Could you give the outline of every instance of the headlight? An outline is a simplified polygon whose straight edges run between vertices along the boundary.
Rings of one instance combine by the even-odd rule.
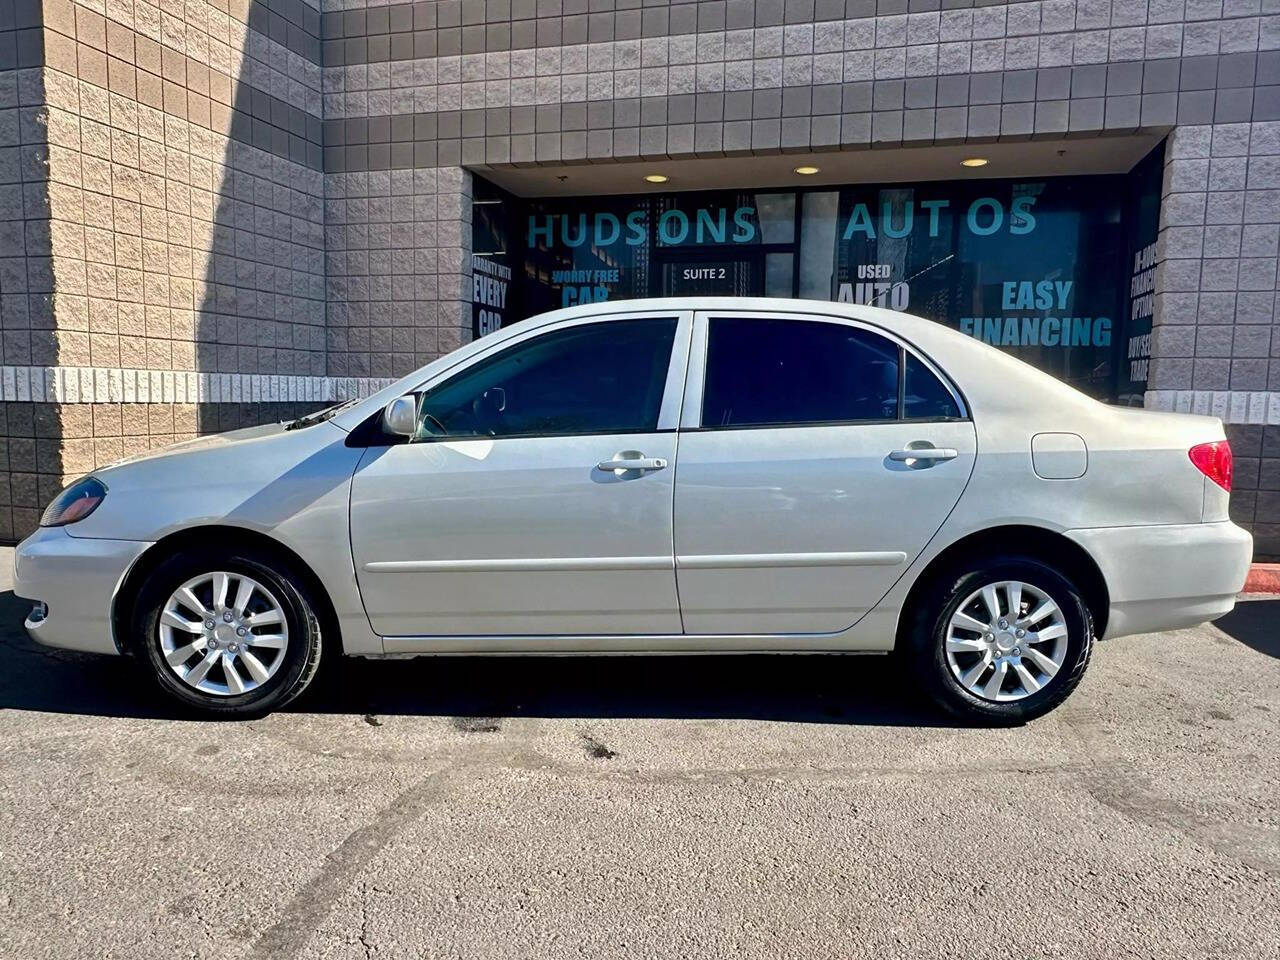
[[[40,523],[41,527],[52,527],[70,524],[88,517],[99,505],[105,497],[107,490],[106,484],[94,477],[90,476],[78,480],[64,489],[48,506],[41,517]]]

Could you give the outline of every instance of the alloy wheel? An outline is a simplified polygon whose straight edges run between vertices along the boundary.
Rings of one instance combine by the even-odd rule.
[[[970,594],[956,610],[948,623],[945,640],[946,659],[954,677],[970,694],[994,702],[1017,701],[1033,695],[1049,683],[1062,667],[1068,650],[1068,629],[1060,605],[1043,589],[1021,581],[998,581],[984,586]]]
[[[216,696],[236,696],[254,690],[272,678],[284,664],[288,638],[288,627],[281,603],[268,587],[244,574],[220,571],[198,575],[178,587],[167,600],[159,617],[159,640],[162,653],[171,671],[188,686]]]

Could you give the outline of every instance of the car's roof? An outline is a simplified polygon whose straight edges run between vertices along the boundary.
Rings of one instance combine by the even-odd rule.
[[[585,304],[542,313],[528,319],[545,324],[595,316],[619,316],[634,312],[668,311],[789,313],[849,318],[885,329],[926,350],[937,338],[981,350],[993,349],[947,325],[920,316],[884,308],[852,303],[793,298],[707,296],[676,298],[642,298]],[[512,329],[529,321],[521,321],[504,329]]]
[[[597,302],[558,309],[537,315],[542,321],[555,321],[602,315],[616,315],[630,312],[677,311],[799,313],[849,317],[895,329],[904,322],[909,326],[915,323],[923,323],[946,329],[943,325],[916,316],[878,307],[830,301],[786,298],[705,296],[673,298],[643,298]]]
[[[567,318],[617,312],[619,308],[647,310],[686,310],[725,311],[752,310],[817,312],[853,315],[856,311],[868,309],[877,310],[881,308],[868,308],[853,304],[829,301],[786,298],[713,296],[690,297],[639,298],[622,300],[612,300],[578,305],[547,312],[543,316],[555,315]]]

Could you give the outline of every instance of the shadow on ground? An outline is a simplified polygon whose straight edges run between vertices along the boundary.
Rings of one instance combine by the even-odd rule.
[[[385,661],[344,658],[292,710],[298,712],[439,716],[478,719],[524,716],[552,718],[735,718],[817,723],[930,726],[954,724],[916,694],[893,659],[881,656],[768,656],[558,657],[540,658],[456,657]],[[128,658],[89,655],[43,648],[26,637],[21,625],[28,605],[10,592],[0,593],[0,708],[89,715],[159,719],[196,719],[165,701],[142,670]]]
[[[1280,600],[1257,600],[1238,603],[1232,612],[1214,622],[1217,627],[1230,636],[1253,649],[1280,660]]]

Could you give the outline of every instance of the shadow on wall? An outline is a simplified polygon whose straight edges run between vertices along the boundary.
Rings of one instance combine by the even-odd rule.
[[[211,98],[211,127],[229,129],[221,156],[200,157],[192,144],[192,246],[195,262],[205,266],[195,285],[194,364],[202,396],[194,412],[194,429],[201,434],[292,418],[326,405],[330,399],[316,392],[316,379],[326,375],[320,40],[319,0],[240,0],[240,10],[232,3],[233,17],[245,17],[243,56],[230,78],[231,104],[223,105]]]
[[[0,0],[0,361],[18,369],[0,414],[0,541],[15,541],[35,527],[41,509],[66,481],[119,458],[195,435],[296,416],[323,404],[309,378],[325,375],[319,39],[319,9],[302,0],[232,0],[229,37],[203,37],[188,23],[186,54],[150,35],[67,0]]]
[[[0,0],[0,363],[8,367],[52,366],[58,363],[57,341],[53,328],[54,290],[49,176],[49,150],[44,81],[39,65],[43,58],[40,5]],[[15,383],[6,385],[4,395],[24,398],[0,402],[0,541],[16,539],[35,526],[43,504],[58,491],[52,475],[61,476],[60,430],[54,406],[43,401],[43,382],[34,385],[29,374],[19,377],[8,371]]]

